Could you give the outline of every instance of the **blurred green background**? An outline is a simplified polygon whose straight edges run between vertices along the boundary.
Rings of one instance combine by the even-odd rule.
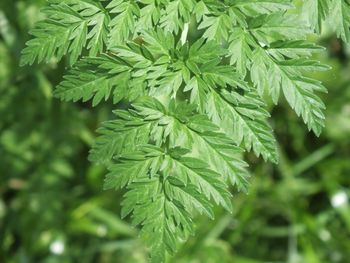
[[[119,218],[120,203],[123,192],[102,191],[104,168],[95,166],[88,162],[87,155],[99,123],[111,117],[112,105],[105,104],[94,109],[87,103],[63,103],[52,97],[52,90],[62,78],[66,63],[53,61],[48,64],[22,68],[18,66],[20,52],[29,36],[27,32],[41,16],[39,9],[46,4],[44,0],[0,0],[0,262],[9,263],[69,262],[134,263],[147,262],[147,252],[137,237],[138,231]],[[281,159],[278,166],[264,162],[249,154],[245,157],[251,165],[251,185],[249,194],[235,193],[233,198],[234,214],[230,215],[218,208],[216,212],[217,216],[214,221],[204,218],[197,218],[197,235],[189,240],[171,262],[182,263],[265,263],[270,262],[303,263],[350,262],[350,211],[348,202],[350,190],[350,48],[325,30],[324,36],[312,40],[326,47],[327,51],[316,57],[332,67],[331,71],[314,76],[324,82],[330,92],[323,97],[327,107],[327,126],[320,138],[316,138],[284,103],[271,110],[273,126],[278,140]]]

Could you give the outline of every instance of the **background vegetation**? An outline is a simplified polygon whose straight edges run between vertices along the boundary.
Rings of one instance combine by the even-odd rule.
[[[98,124],[111,114],[112,105],[105,105],[93,108],[87,103],[63,103],[52,97],[52,90],[62,77],[66,62],[51,61],[48,65],[38,65],[20,68],[18,64],[21,50],[29,36],[27,32],[40,17],[39,9],[45,4],[45,0],[1,0],[0,5],[0,262],[34,262],[94,262],[109,263],[147,262],[147,253],[137,237],[137,231],[126,222],[119,219],[119,206],[122,192],[102,191],[104,168],[91,165],[86,158]],[[323,98],[327,106],[327,126],[319,139],[307,131],[305,126],[288,107],[279,106],[271,110],[274,129],[278,140],[281,159],[278,166],[258,160],[252,155],[247,155],[252,175],[249,194],[234,193],[234,215],[218,210],[214,221],[204,218],[197,218],[197,235],[184,245],[173,262],[180,263],[251,263],[274,262],[303,263],[350,262],[350,212],[348,201],[350,190],[350,47],[337,40],[334,35],[324,34],[321,38],[313,40],[327,48],[318,58],[333,68],[315,77],[323,81],[330,92]]]

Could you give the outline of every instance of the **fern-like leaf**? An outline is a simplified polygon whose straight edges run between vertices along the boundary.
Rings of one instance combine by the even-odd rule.
[[[39,62],[45,61],[46,62],[55,57],[60,60],[64,55],[69,54],[70,58],[69,60],[71,65],[75,63],[81,54],[84,48],[89,49],[92,56],[102,51],[107,38],[107,25],[110,17],[105,13],[102,5],[98,2],[86,0],[67,0],[61,1],[53,0],[49,0],[50,5],[42,11],[47,15],[47,19],[38,23],[31,33],[35,38],[27,42],[27,47],[22,51],[21,65],[29,64],[33,64],[36,59]]]
[[[322,32],[322,23],[331,21],[331,27],[337,36],[348,42],[350,38],[350,2],[346,0],[306,0],[294,6],[292,0],[227,0],[223,1],[205,0],[49,0],[48,7],[42,10],[46,17],[43,21],[39,21],[31,32],[33,39],[29,40],[22,53],[21,65],[60,59],[67,55],[70,68],[54,92],[56,97],[66,101],[92,101],[93,106],[109,99],[115,107],[113,119],[105,122],[98,131],[99,135],[90,151],[90,160],[108,167],[104,188],[126,189],[122,209],[122,217],[130,216],[134,225],[140,226],[143,239],[150,249],[151,261],[155,263],[165,263],[168,254],[174,254],[181,243],[194,233],[193,219],[199,214],[214,218],[213,206],[218,205],[231,211],[231,195],[228,189],[228,181],[242,191],[248,191],[248,178],[247,165],[242,159],[245,149],[266,160],[278,162],[277,145],[269,120],[270,115],[265,100],[278,104],[281,93],[296,113],[315,134],[319,135],[324,125],[324,104],[316,93],[327,91],[320,82],[305,75],[309,72],[321,71],[329,69],[311,58],[314,52],[320,52],[322,48],[307,41],[308,34]]]

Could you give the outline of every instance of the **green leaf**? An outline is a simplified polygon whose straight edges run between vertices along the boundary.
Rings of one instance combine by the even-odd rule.
[[[209,93],[207,105],[207,113],[210,118],[215,123],[224,130],[226,135],[233,138],[237,144],[241,144],[243,142],[245,147],[249,152],[252,148],[257,156],[261,155],[266,160],[277,162],[277,152],[274,138],[271,129],[266,120],[269,115],[264,109],[262,101],[254,94],[249,94],[249,100],[245,95],[244,97],[236,93],[224,91],[221,93]]]
[[[189,22],[190,20],[192,11],[195,6],[195,1],[193,0],[175,0],[173,1],[166,1],[166,8],[162,11],[162,15],[160,19],[160,23],[162,28],[167,32],[171,32],[176,34],[178,33],[180,29],[182,29],[184,24]]]
[[[49,0],[50,5],[42,11],[47,15],[47,19],[37,23],[35,28],[30,32],[34,38],[28,41],[22,52],[21,65],[27,64],[32,65],[36,59],[39,62],[47,62],[53,58],[61,59],[64,55],[69,54],[69,59],[70,65],[74,64],[80,56],[85,47],[89,49],[92,56],[102,51],[107,38],[107,25],[109,18],[101,4],[82,0],[67,0],[63,1]]]
[[[134,33],[135,29],[136,18],[140,16],[140,11],[138,5],[134,1],[130,0],[126,1],[122,0],[112,0],[106,7],[111,15],[115,15],[111,19],[109,25],[110,30],[109,34],[108,47],[111,48],[125,43],[125,41],[129,40],[133,33]]]
[[[142,225],[141,235],[151,250],[151,257],[154,262],[161,262],[165,260],[166,252],[172,254],[176,251],[178,242],[187,239],[189,235],[193,233],[193,226],[192,219],[196,212],[213,218],[212,206],[208,200],[212,199],[215,203],[223,205],[226,209],[231,210],[230,196],[225,183],[220,180],[220,175],[209,169],[206,164],[198,159],[181,156],[189,151],[181,148],[171,148],[168,153],[164,153],[162,149],[149,145],[141,146],[139,151],[123,154],[117,158],[117,163],[110,166],[110,172],[107,176],[105,188],[123,187],[128,184],[128,191],[123,202],[122,217],[132,213],[133,225]]]
[[[229,40],[230,43],[229,47],[230,65],[236,65],[237,72],[244,78],[246,75],[247,71],[250,67],[250,61],[252,57],[252,51],[251,46],[255,46],[255,42],[251,35],[247,33],[247,32],[240,28],[235,28],[233,31],[231,36]]]
[[[318,52],[323,50],[324,48],[320,46],[316,45],[312,43],[309,43],[303,40],[293,40],[289,41],[279,41],[271,43],[267,51],[271,55],[275,58],[278,59],[283,59],[283,57],[290,58],[310,57],[314,52]]]
[[[218,40],[218,41],[227,39],[228,37],[229,31],[231,28],[232,24],[230,16],[226,14],[222,14],[218,16],[205,16],[203,17],[203,21],[201,23],[198,27],[198,29],[206,29],[204,35],[203,33],[203,38],[205,38],[209,40]]]
[[[230,139],[220,131],[221,130],[204,115],[193,115],[193,108],[186,104],[175,105],[171,106],[170,112],[167,112],[164,106],[158,101],[145,97],[134,104],[135,110],[129,112],[121,111],[116,111],[117,120],[106,122],[103,127],[98,130],[101,135],[97,140],[90,154],[90,159],[96,162],[100,162],[109,163],[113,156],[117,156],[128,151],[135,151],[137,147],[153,141],[160,146],[167,137],[171,148],[179,147],[191,149],[190,156],[199,158],[203,156],[206,161],[212,169],[220,173],[224,180],[230,180],[232,184],[237,185],[238,189],[245,191],[247,190],[247,179],[249,175],[246,169],[247,164],[239,159],[242,153],[242,149],[236,146],[234,140]]]
[[[119,110],[114,112],[117,119],[109,121],[104,123],[103,127],[98,129],[99,136],[95,142],[89,156],[90,160],[97,163],[110,163],[113,157],[120,155],[128,151],[136,151],[139,145],[143,145],[148,143],[153,129],[154,128],[151,122],[145,122],[136,115],[136,116],[126,111]]]
[[[233,185],[237,185],[238,189],[245,191],[247,190],[247,179],[249,175],[246,169],[247,164],[239,159],[243,152],[242,149],[236,146],[234,141],[221,132],[218,126],[213,123],[204,115],[195,114],[192,107],[183,103],[176,105],[174,101],[171,102],[170,111],[166,112],[164,106],[159,106],[160,102],[147,99],[141,103],[136,104],[135,107],[140,115],[145,119],[153,119],[157,118],[158,123],[163,126],[163,132],[164,136],[169,137],[169,143],[170,147],[179,147],[192,149],[190,155],[197,158],[202,158],[208,163],[211,168],[221,174],[225,180],[229,179]]]
[[[293,6],[290,0],[248,0],[250,1],[242,0],[235,0],[237,1],[233,1],[233,6],[240,9],[245,15],[250,16],[256,16],[260,14],[266,14],[283,10],[286,10],[293,7]]]
[[[322,22],[328,17],[330,9],[330,5],[332,0],[305,0],[303,4],[303,7],[302,14],[305,20],[309,23],[310,27],[318,33],[322,32],[321,31]]]
[[[257,17],[251,21],[249,25],[249,29],[252,35],[260,42],[266,45],[272,42],[280,40],[303,39],[305,38],[306,34],[310,33],[309,27],[305,26],[301,19],[296,15],[287,14],[279,13],[274,13],[270,15],[264,15]]]
[[[344,0],[340,1],[333,0],[331,4],[330,5],[330,9],[329,20],[332,27],[336,33],[338,37],[340,37],[343,41],[348,42],[350,42],[350,3],[348,0]]]
[[[83,59],[76,64],[73,69],[70,70],[69,74],[65,76],[63,81],[59,84],[55,91],[55,96],[66,101],[73,101],[75,102],[79,100],[86,101],[93,99],[92,105],[95,106],[103,99],[107,100],[113,93],[114,102],[116,103],[127,96],[127,88],[126,84],[128,83],[130,76],[130,67],[126,64],[111,57],[105,56],[104,57],[92,58],[87,58]]]
[[[320,98],[315,95],[313,91],[318,91],[325,92],[325,89],[320,82],[302,76],[302,72],[310,70],[312,71],[327,70],[328,67],[314,61],[304,58],[281,60],[280,61],[270,57],[262,50],[257,50],[253,56],[252,79],[256,85],[261,96],[267,88],[275,103],[277,103],[280,91],[281,88],[290,106],[294,109],[298,116],[302,116],[310,131],[312,129],[316,135],[319,135],[324,124],[324,115],[322,111],[325,107]]]
[[[302,14],[304,18],[313,30],[317,32],[317,33],[321,33],[322,27],[322,22],[327,21],[330,26],[337,35],[341,39],[346,42],[350,42],[350,2],[347,0],[305,0],[303,4],[303,10]]]

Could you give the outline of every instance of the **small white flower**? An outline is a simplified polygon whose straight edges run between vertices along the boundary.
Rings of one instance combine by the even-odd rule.
[[[348,197],[346,193],[344,191],[340,191],[336,193],[331,197],[331,203],[334,208],[338,208],[347,205],[348,201]]]
[[[64,251],[65,247],[63,242],[59,240],[57,240],[53,242],[50,245],[50,250],[53,254],[57,255],[61,255]]]
[[[107,232],[107,228],[103,225],[99,225],[97,228],[97,234],[101,237],[106,236]]]
[[[325,242],[330,240],[331,236],[330,232],[328,230],[324,229],[323,229],[319,232],[319,236],[322,241],[326,241]]]

